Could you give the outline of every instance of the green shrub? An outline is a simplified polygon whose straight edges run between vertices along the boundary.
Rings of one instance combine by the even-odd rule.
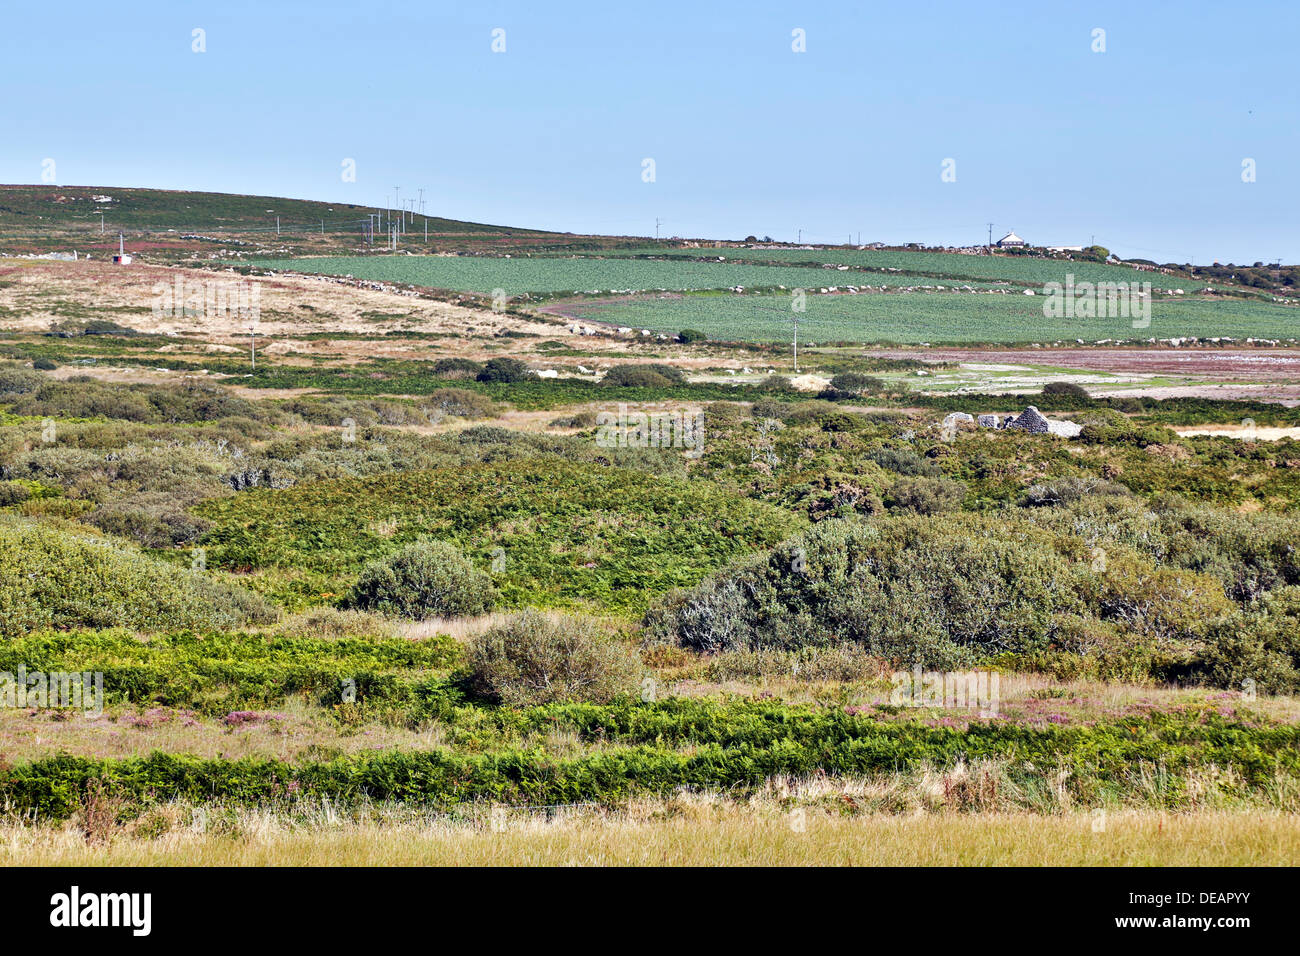
[[[1204,644],[1191,659],[1169,675],[1173,679],[1270,694],[1300,694],[1300,587],[1292,586],[1278,589],[1244,612],[1211,623]]]
[[[788,377],[775,374],[766,377],[758,383],[758,387],[766,392],[792,395],[797,394],[799,390]]]
[[[1027,490],[1020,502],[1021,507],[1037,507],[1070,505],[1089,495],[1103,495],[1126,496],[1130,494],[1129,489],[1124,485],[1093,477],[1069,477],[1034,485]]]
[[[437,377],[449,379],[459,379],[463,380],[474,379],[484,370],[483,364],[472,360],[456,357],[438,359],[431,365],[431,373]]]
[[[1085,403],[1091,402],[1091,398],[1087,390],[1078,384],[1065,382],[1052,382],[1044,385],[1042,389],[1042,395],[1046,398],[1067,399]]]
[[[641,666],[633,653],[601,632],[597,623],[588,618],[565,616],[550,617],[529,609],[488,630],[472,643],[467,660],[473,685],[479,694],[510,706],[526,706],[568,701],[604,703],[633,690]]]
[[[13,481],[0,481],[0,507],[18,504],[29,499],[31,495],[30,489],[21,483]]]
[[[880,392],[885,390],[886,386],[884,381],[876,377],[854,372],[845,372],[833,376],[829,386],[836,392],[851,396],[871,392]]]
[[[37,370],[46,371],[51,371],[58,368],[58,363],[48,358],[38,358],[33,361],[33,368]]]
[[[1002,534],[996,519],[965,515],[876,521],[824,521],[805,534],[786,541],[769,553],[739,561],[688,591],[674,592],[651,607],[643,622],[649,639],[711,652],[739,649],[796,648],[853,642],[875,655],[899,662],[944,666],[968,663],[983,653],[1044,650],[1053,638],[1054,614],[1082,610],[1073,568],[1043,533]]]
[[[479,382],[496,383],[516,383],[526,381],[533,377],[531,371],[525,363],[520,360],[504,357],[490,359],[478,373],[476,377]]]
[[[682,384],[685,380],[684,374],[674,367],[658,364],[641,364],[639,365],[617,365],[608,370],[601,380],[603,384],[618,387],[633,387],[664,388]]]
[[[941,473],[936,464],[923,458],[910,448],[881,447],[870,452],[867,457],[886,470],[900,475],[936,477]]]
[[[909,477],[900,479],[889,488],[885,500],[887,506],[894,509],[924,515],[960,510],[966,494],[966,486],[960,482],[942,478]]]
[[[1086,804],[1149,772],[1158,782],[1149,802],[1164,809],[1199,806],[1211,776],[1232,780],[1213,793],[1284,809],[1300,768],[1300,726],[1266,726],[1213,713],[1132,715],[1087,726],[1024,726],[1008,721],[977,722],[968,728],[879,720],[879,712],[848,714],[841,708],[793,706],[782,702],[671,701],[656,704],[554,705],[525,713],[529,725],[576,727],[585,739],[619,741],[564,760],[537,747],[481,754],[445,750],[360,752],[329,759],[210,758],[155,752],[147,756],[103,759],[62,754],[8,767],[0,775],[0,798],[13,813],[42,820],[65,818],[77,812],[89,781],[98,780],[108,795],[134,808],[170,801],[214,801],[237,807],[283,801],[288,790],[304,805],[372,806],[389,801],[438,809],[491,802],[540,806],[596,800],[617,806],[633,796],[707,787],[744,793],[766,789],[774,776],[809,778],[825,773],[864,777],[923,771],[930,780],[933,768],[995,761],[1005,767],[1011,785],[1002,788],[1010,805],[1042,811],[1042,794],[1063,787],[1072,804]]]
[[[458,616],[479,614],[491,609],[498,599],[497,591],[488,575],[478,570],[453,546],[439,541],[425,539],[417,541],[386,557],[373,562],[364,568],[347,601],[350,607],[418,619],[440,616]]]
[[[466,389],[447,388],[431,392],[425,400],[440,413],[468,419],[478,419],[496,417],[501,413],[496,403],[483,394]]]
[[[706,341],[708,337],[706,333],[693,329],[681,329],[678,334],[678,339],[683,343],[687,344]]]
[[[274,614],[261,598],[194,571],[147,557],[126,543],[20,519],[0,518],[0,636],[9,637],[34,630],[86,627],[128,627],[143,630],[228,627],[251,621],[273,620]]]
[[[46,377],[37,372],[15,365],[0,366],[0,398],[9,398],[34,392],[48,381]]]
[[[583,410],[570,415],[554,419],[547,423],[549,428],[574,428],[583,429],[595,427],[597,420],[597,413],[592,410]]]

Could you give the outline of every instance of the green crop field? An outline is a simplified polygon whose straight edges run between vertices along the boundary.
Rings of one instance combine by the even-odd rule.
[[[659,246],[640,246],[632,248],[604,251],[601,255],[629,257],[652,256],[684,261],[721,255],[734,262],[846,265],[853,269],[886,270],[916,277],[945,278],[950,280],[1001,281],[1037,286],[1052,281],[1063,282],[1067,273],[1073,274],[1078,281],[1151,282],[1154,288],[1183,288],[1189,291],[1202,283],[1192,278],[1088,261],[1038,258],[1026,256],[983,256],[952,253],[838,248],[825,249],[767,248],[684,249]]]
[[[809,342],[913,343],[1018,343],[1188,337],[1213,337],[1295,339],[1300,333],[1300,311],[1292,307],[1237,300],[1219,301],[1155,298],[1150,327],[1134,330],[1130,318],[1048,319],[1043,316],[1043,297],[1012,294],[899,293],[901,294],[808,295],[806,312],[800,314],[800,338]],[[783,297],[728,295],[674,298],[640,297],[632,300],[584,303],[569,310],[586,319],[661,331],[696,329],[719,341],[787,342],[791,335],[789,300]]]
[[[334,275],[348,275],[358,278],[489,294],[500,287],[511,297],[522,294],[593,293],[625,293],[645,291],[705,291],[739,287],[772,289],[777,287],[818,289],[832,285],[843,287],[849,284],[906,287],[931,282],[910,277],[846,272],[801,266],[768,266],[710,262],[644,260],[620,258],[574,257],[376,256],[259,260],[253,264],[262,268]]]

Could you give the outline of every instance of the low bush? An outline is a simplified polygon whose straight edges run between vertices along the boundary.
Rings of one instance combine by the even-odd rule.
[[[885,505],[891,509],[923,515],[929,515],[961,510],[967,488],[960,482],[942,478],[911,477],[900,479],[889,488],[885,498]]]
[[[1094,477],[1069,477],[1034,485],[1029,488],[1020,501],[1021,507],[1036,507],[1070,505],[1089,495],[1127,496],[1131,494],[1128,488],[1121,484]]]
[[[1044,385],[1041,392],[1044,398],[1051,398],[1073,400],[1085,404],[1091,402],[1091,397],[1086,389],[1076,383],[1060,382],[1052,382]]]
[[[677,368],[660,364],[639,364],[637,365],[618,365],[609,369],[601,379],[602,384],[619,387],[636,387],[663,388],[682,384],[686,381],[684,374]]]
[[[454,547],[444,542],[426,539],[415,542],[390,555],[366,565],[347,599],[348,607],[417,619],[441,616],[459,616],[479,614],[490,610],[498,600],[498,593],[489,576],[476,568]]]
[[[466,389],[447,388],[435,391],[429,394],[425,400],[432,408],[441,413],[471,420],[496,417],[500,414],[500,409],[495,402],[483,394]]]
[[[867,457],[888,471],[901,475],[935,477],[941,474],[938,466],[933,462],[923,458],[910,448],[897,448],[888,446],[876,449],[870,452]]]
[[[831,389],[838,393],[849,396],[861,395],[865,393],[877,393],[885,390],[886,386],[885,382],[880,378],[855,372],[845,372],[833,376],[830,383]]]
[[[484,696],[510,706],[527,706],[568,701],[604,703],[633,690],[641,666],[631,651],[604,634],[594,620],[570,615],[549,616],[529,609],[488,630],[472,643],[467,660],[474,688]]]
[[[515,383],[527,381],[533,376],[526,363],[516,359],[504,357],[490,359],[476,375],[477,381],[488,383]]]
[[[594,427],[597,423],[597,413],[592,410],[583,410],[570,415],[554,419],[547,423],[549,428],[573,428],[584,429]]]
[[[0,508],[24,502],[31,497],[31,490],[26,486],[16,481],[0,481]]]
[[[37,390],[48,381],[46,377],[35,371],[30,370],[18,365],[2,365],[0,369],[0,398],[10,398],[31,393]]]
[[[433,375],[440,378],[460,380],[468,380],[475,379],[484,369],[483,364],[472,360],[456,357],[438,359],[432,365],[430,370]]]
[[[792,649],[852,642],[875,655],[904,665],[917,661],[929,666],[961,666],[1002,654],[1035,655],[1057,648],[1081,655],[1103,652],[1125,661],[1199,646],[1212,624],[1233,610],[1220,585],[1208,575],[1157,566],[1148,558],[1119,547],[1097,562],[1084,539],[1057,535],[1005,516],[966,514],[823,522],[765,554],[738,561],[689,590],[673,592],[652,605],[643,620],[648,639],[705,651]]]

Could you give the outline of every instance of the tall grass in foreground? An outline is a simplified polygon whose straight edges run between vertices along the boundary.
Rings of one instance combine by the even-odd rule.
[[[679,790],[670,795],[637,797],[614,805],[524,806],[477,802],[440,812],[418,804],[373,801],[346,806],[325,797],[284,799],[253,806],[227,802],[164,801],[141,811],[102,787],[87,787],[73,816],[53,823],[14,813],[0,819],[0,865],[1118,865],[1292,865],[1300,862],[1300,786],[1282,779],[1252,800],[1225,800],[1210,787],[1212,771],[1195,772],[1185,781],[1198,798],[1178,812],[1160,809],[1157,780],[1133,780],[1126,801],[1087,806],[1074,798],[1063,773],[1054,774],[1028,810],[1024,794],[1015,793],[995,762],[874,777],[774,777],[746,796],[713,790]]]
[[[1032,866],[1151,865],[1234,866],[1293,865],[1300,861],[1300,818],[1273,812],[1202,812],[1170,815],[1152,811],[1124,811],[1101,818],[1083,812],[1052,816],[994,813],[948,815],[843,817],[824,811],[811,812],[799,822],[772,806],[762,809],[705,801],[674,815],[630,812],[611,816],[572,811],[555,816],[504,817],[497,826],[413,817],[402,823],[377,820],[329,823],[326,809],[318,827],[305,829],[264,809],[242,812],[231,822],[238,830],[197,833],[187,827],[158,835],[93,839],[77,824],[56,828],[15,825],[0,827],[0,859],[6,865],[133,865],[308,866],[355,865],[1011,865]]]

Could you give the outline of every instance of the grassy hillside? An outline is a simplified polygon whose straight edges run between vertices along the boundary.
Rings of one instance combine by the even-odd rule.
[[[282,231],[311,229],[318,232],[323,219],[327,231],[350,231],[376,209],[370,206],[275,197],[151,189],[90,186],[0,185],[0,233],[45,228],[75,228],[99,222],[99,211],[104,209],[106,225],[113,230],[242,233],[275,232],[278,215]],[[431,234],[523,234],[531,230],[427,217]],[[422,234],[424,217],[415,217]],[[96,201],[96,197],[111,197],[111,202]]]

